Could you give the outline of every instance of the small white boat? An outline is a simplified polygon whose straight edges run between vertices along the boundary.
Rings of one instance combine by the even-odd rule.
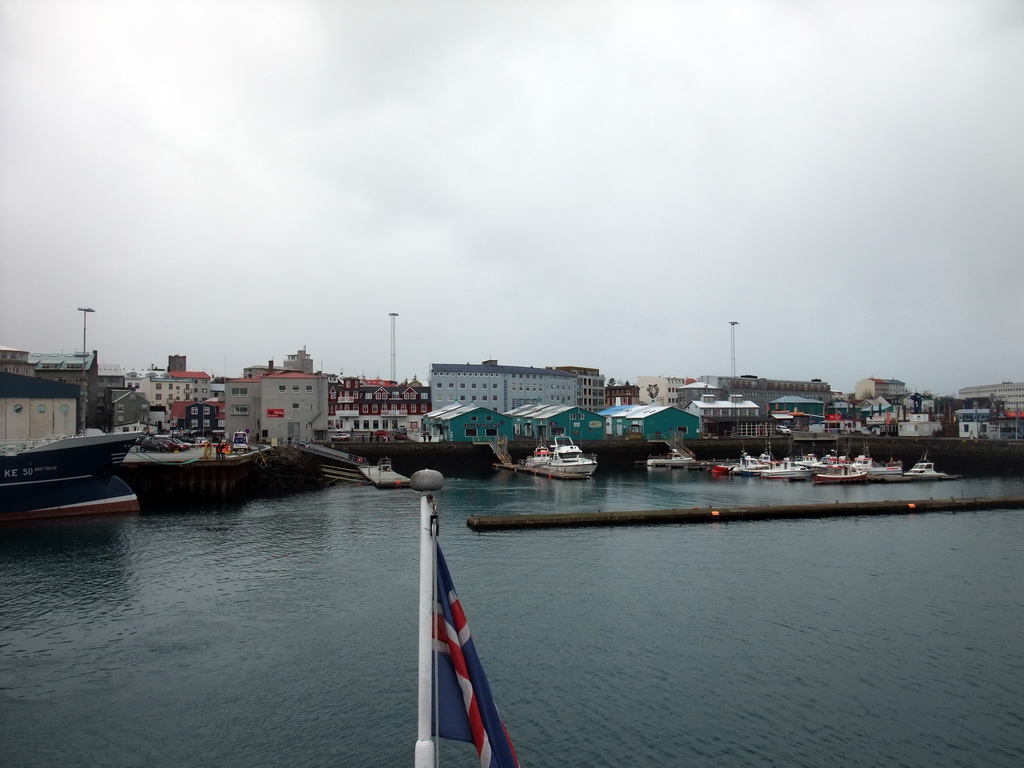
[[[859,454],[852,463],[852,466],[858,469],[864,469],[870,478],[901,477],[904,473],[902,462],[895,460],[891,460],[884,464],[875,461],[866,454]]]
[[[732,473],[748,476],[759,476],[762,471],[771,468],[772,456],[768,453],[762,453],[757,459],[743,451],[738,462],[732,469]]]
[[[527,467],[534,467],[532,468],[547,466],[551,460],[551,451],[545,446],[538,446],[530,456],[523,460],[523,465]]]
[[[556,436],[550,448],[551,456],[549,461],[544,467],[551,475],[567,475],[588,477],[592,475],[598,464],[593,456],[583,454],[582,450],[567,436]]]
[[[769,468],[762,470],[759,477],[766,479],[807,480],[812,476],[812,471],[810,467],[800,464],[793,460],[788,458],[784,460],[772,462]]]
[[[651,456],[646,461],[646,467],[667,467],[671,468],[678,467],[684,467],[691,464],[695,461],[694,457],[683,453],[677,449],[673,448],[669,454],[660,456]]]
[[[952,475],[937,471],[934,466],[934,463],[927,459],[927,454],[925,454],[920,461],[915,464],[911,469],[904,472],[904,477],[913,480],[945,480],[958,479],[960,475]]]

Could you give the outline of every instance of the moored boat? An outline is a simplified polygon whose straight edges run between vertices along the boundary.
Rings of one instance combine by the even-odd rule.
[[[671,468],[680,467],[684,467],[695,462],[694,457],[683,453],[674,447],[669,454],[660,456],[651,456],[646,461],[646,467],[666,467]]]
[[[759,476],[764,479],[808,480],[812,475],[812,471],[810,467],[802,465],[791,459],[788,458],[781,461],[774,461],[769,468],[762,470]]]
[[[771,467],[772,456],[768,453],[762,453],[757,459],[743,451],[738,462],[732,470],[733,474],[739,474],[747,476],[759,476],[761,472]]]
[[[862,469],[867,472],[869,479],[896,477],[902,476],[904,473],[902,462],[895,460],[891,460],[883,464],[872,459],[866,454],[859,454],[852,463],[852,466],[858,469]]]
[[[910,470],[906,470],[903,474],[904,478],[912,480],[947,480],[958,479],[960,475],[953,475],[937,471],[935,468],[934,463],[928,460],[927,453],[925,453],[920,461],[915,464]]]
[[[551,457],[548,463],[541,468],[554,475],[590,477],[597,468],[596,458],[583,454],[582,450],[567,436],[560,435],[554,438],[554,443],[550,446]]]
[[[866,482],[868,477],[866,470],[854,468],[851,464],[838,464],[819,471],[813,475],[813,482],[817,484],[837,484]]]
[[[111,433],[59,439],[32,444],[7,445],[0,456],[0,521],[110,513],[136,513],[140,510],[137,495],[116,473],[140,433]]]
[[[531,455],[522,461],[523,466],[530,467],[538,467],[547,466],[551,460],[551,451],[545,446],[538,446]]]

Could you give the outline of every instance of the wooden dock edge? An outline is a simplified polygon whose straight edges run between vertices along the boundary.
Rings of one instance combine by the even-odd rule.
[[[913,514],[929,512],[1024,508],[1024,495],[1011,497],[907,500],[868,502],[837,502],[830,504],[775,505],[734,507],[553,514],[469,516],[466,525],[473,530],[493,530],[638,525],[705,523],[786,519],[796,519],[875,515]]]

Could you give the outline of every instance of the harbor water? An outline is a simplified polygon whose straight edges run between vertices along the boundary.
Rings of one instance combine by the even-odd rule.
[[[821,486],[667,470],[605,473],[585,482],[561,482],[509,473],[449,478],[438,496],[442,544],[497,701],[524,768],[586,766],[1024,766],[1024,512],[1006,510],[832,519],[475,533],[464,525],[467,515],[657,509],[757,504],[1017,495],[1024,492],[1021,479],[979,478],[928,484]],[[4,766],[147,766],[411,766],[416,727],[417,494],[410,490],[334,487],[315,493],[226,507],[168,510],[136,517],[43,521],[5,526],[0,531],[0,742]],[[470,744],[441,742],[441,766],[479,766]]]

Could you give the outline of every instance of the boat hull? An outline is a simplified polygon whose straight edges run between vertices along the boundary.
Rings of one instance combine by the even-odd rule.
[[[115,473],[138,436],[133,434],[114,434],[60,440],[10,456],[0,456],[0,522],[42,518],[102,514],[130,514],[140,512],[136,493]]]

